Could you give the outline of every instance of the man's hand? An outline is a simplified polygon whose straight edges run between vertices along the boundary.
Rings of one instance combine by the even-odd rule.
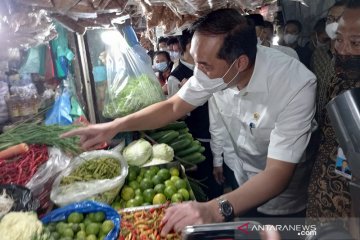
[[[221,167],[214,167],[213,170],[213,174],[216,181],[219,185],[222,185],[225,181],[225,179],[223,175],[223,166],[219,166]]]
[[[63,138],[75,136],[79,136],[80,137],[80,141],[81,147],[85,150],[91,150],[96,149],[98,145],[102,144],[105,142],[109,142],[117,133],[114,129],[113,124],[114,126],[113,122],[109,122],[107,123],[106,123],[91,125],[73,130],[72,130],[61,135],[60,137]]]
[[[194,201],[175,205],[167,209],[164,217],[162,221],[163,226],[161,233],[164,236],[172,230],[179,232],[183,230],[186,226],[193,225],[209,223],[220,222],[222,221],[222,217],[219,212],[218,205],[215,200],[208,202],[202,203]]]

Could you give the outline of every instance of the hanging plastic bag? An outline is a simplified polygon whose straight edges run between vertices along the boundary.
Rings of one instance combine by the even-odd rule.
[[[107,93],[105,97],[105,101],[103,113],[104,117],[113,119],[119,117],[125,116],[135,112],[155,103],[164,100],[165,98],[160,85],[150,64],[141,58],[142,54],[138,54],[136,48],[129,46],[123,36],[118,31],[112,31],[112,38],[116,37],[116,39],[112,39],[112,43],[108,46],[106,59],[107,77]]]
[[[30,48],[28,51],[27,57],[25,62],[21,67],[19,71],[19,73],[39,73],[40,71],[42,54],[41,47],[33,47],[35,48]]]
[[[110,204],[118,194],[125,181],[128,171],[128,166],[122,155],[114,151],[97,150],[99,151],[95,151],[85,152],[73,159],[68,167],[55,179],[50,196],[51,200],[57,205],[62,206],[75,202],[86,200],[93,200],[103,202]],[[67,184],[61,184],[64,177],[65,177],[71,174],[81,167],[84,171],[85,165],[88,161],[101,160],[102,164],[106,159],[114,159],[118,161],[120,166],[120,174],[112,179],[90,180],[83,180],[89,176],[76,176],[81,178],[81,181],[77,181]],[[96,169],[91,170],[93,175],[97,174],[98,168],[97,164]],[[88,164],[87,167],[91,168]]]
[[[53,106],[46,114],[45,124],[48,125],[52,125],[56,124],[61,125],[69,125],[72,123],[72,119],[70,115],[71,109],[71,98],[70,93],[66,90],[64,90],[60,96],[56,99],[54,104]]]
[[[57,222],[65,220],[70,214],[74,212],[87,213],[98,212],[100,211],[105,213],[105,219],[113,221],[114,227],[108,234],[105,238],[105,240],[116,240],[118,236],[120,229],[120,221],[121,219],[118,213],[114,209],[107,205],[100,203],[92,201],[84,201],[69,205],[65,207],[57,209],[51,212],[40,220],[45,224],[53,222]]]
[[[55,179],[60,173],[62,171],[68,166],[70,162],[70,158],[59,149],[52,147],[48,148],[49,158],[47,162],[40,166],[34,175],[31,179],[25,186],[30,189],[35,197],[40,201],[40,205],[43,210],[45,210],[51,206],[50,195],[52,185]]]

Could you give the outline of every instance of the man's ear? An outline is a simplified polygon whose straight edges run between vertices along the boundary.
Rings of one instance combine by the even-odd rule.
[[[238,67],[238,72],[242,72],[246,70],[249,66],[250,65],[250,61],[247,55],[243,54],[238,58],[237,69]]]

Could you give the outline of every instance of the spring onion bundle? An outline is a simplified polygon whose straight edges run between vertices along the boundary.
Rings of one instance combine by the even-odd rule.
[[[81,152],[79,145],[79,137],[63,138],[58,137],[62,134],[77,127],[73,125],[69,126],[49,125],[41,125],[34,123],[21,123],[11,128],[2,134],[0,134],[0,151],[12,146],[22,143],[31,144],[44,144],[62,149],[63,151],[68,152],[73,154],[77,154]]]

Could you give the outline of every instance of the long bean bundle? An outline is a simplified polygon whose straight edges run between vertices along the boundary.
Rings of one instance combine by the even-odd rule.
[[[34,123],[20,123],[6,131],[2,134],[0,134],[0,151],[14,145],[22,143],[33,144],[45,144],[49,146],[54,146],[61,149],[66,152],[77,154],[81,152],[79,145],[79,137],[63,138],[59,137],[61,134],[77,127],[73,125],[69,126],[49,125],[47,126]]]

